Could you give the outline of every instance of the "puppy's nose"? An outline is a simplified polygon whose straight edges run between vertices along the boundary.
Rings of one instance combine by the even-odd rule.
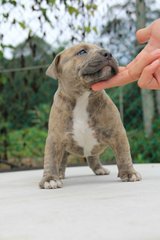
[[[107,58],[107,59],[111,59],[112,58],[112,54],[109,52],[105,51],[103,54],[103,56]]]
[[[105,50],[102,50],[101,53],[105,58],[110,59],[112,58],[112,54],[109,52]]]

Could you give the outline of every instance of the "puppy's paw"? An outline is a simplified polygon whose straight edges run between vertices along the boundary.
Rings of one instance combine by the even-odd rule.
[[[102,167],[100,167],[95,170],[94,171],[95,174],[98,175],[109,175],[110,173],[111,172],[107,169],[101,166]]]
[[[62,171],[60,168],[59,173],[59,179],[65,179],[65,171]]]
[[[65,179],[65,174],[64,173],[60,173],[59,178],[61,179]]]
[[[130,172],[131,171],[127,172],[122,172],[124,171],[120,172],[119,171],[118,177],[120,177],[123,183],[124,182],[133,182],[142,180],[142,179],[141,175],[137,172],[136,171]]]
[[[40,183],[39,184],[40,188],[45,189],[53,189],[62,188],[63,186],[63,184],[61,180],[59,179],[53,179],[55,178],[50,176],[48,177],[43,177]]]

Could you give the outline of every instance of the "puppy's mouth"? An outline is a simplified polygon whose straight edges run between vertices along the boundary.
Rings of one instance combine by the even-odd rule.
[[[116,61],[109,61],[101,65],[101,64],[97,66],[93,66],[85,69],[81,72],[81,76],[83,77],[84,81],[90,85],[94,84],[95,83],[108,80],[118,73],[118,67]]]
[[[105,66],[101,69],[92,75],[91,73],[90,77],[93,77],[93,82],[91,79],[91,82],[92,84],[97,82],[104,81],[108,80],[118,73],[118,68],[110,65],[107,65]]]

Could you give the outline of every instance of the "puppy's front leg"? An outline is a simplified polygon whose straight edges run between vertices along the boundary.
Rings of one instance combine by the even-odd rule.
[[[120,177],[122,181],[126,182],[127,181],[131,182],[136,181],[140,181],[141,179],[141,175],[135,170],[133,166],[132,161],[130,150],[130,148],[126,134],[125,130],[122,127],[122,130],[118,132],[117,136],[116,137],[113,141],[113,143],[112,147],[115,152],[118,169],[119,170],[118,177]]]
[[[59,144],[54,142],[54,138],[52,134],[49,134],[47,138],[45,147],[44,166],[44,170],[43,177],[39,184],[40,188],[49,189],[61,188],[63,186],[62,182],[59,178],[59,168],[60,164],[63,154],[63,147]]]

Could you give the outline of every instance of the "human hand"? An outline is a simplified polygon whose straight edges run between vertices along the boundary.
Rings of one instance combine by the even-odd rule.
[[[148,41],[147,45],[145,46],[144,50],[149,53],[157,49],[160,49],[160,19],[156,20],[149,26],[145,28],[138,30],[136,34],[137,40],[141,43]],[[145,67],[138,81],[138,85],[142,88],[151,89],[160,89],[160,59],[156,60],[151,64]]]
[[[160,50],[160,19],[156,19],[152,24],[145,28],[143,28],[137,31],[136,34],[137,39],[139,43],[143,43],[148,42],[144,49],[144,50],[148,52],[148,53],[154,50],[159,48]]]
[[[160,89],[160,59],[160,45],[160,19],[159,19],[155,21],[151,24],[151,25],[143,29],[138,30],[137,33],[137,38],[140,43],[148,42],[144,49],[140,52],[134,60],[126,66],[124,67],[119,67],[119,73],[111,79],[97,83],[92,86],[92,89],[96,91],[101,90],[105,88],[109,88],[117,86],[121,86],[130,83],[139,79],[137,84],[141,87],[151,89]]]

